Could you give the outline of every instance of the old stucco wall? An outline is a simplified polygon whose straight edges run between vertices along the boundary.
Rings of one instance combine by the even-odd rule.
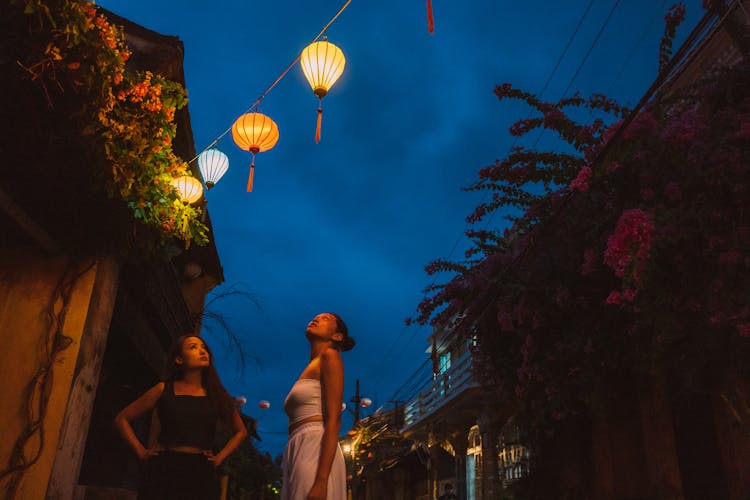
[[[44,357],[44,340],[51,325],[46,314],[50,309],[50,302],[59,280],[71,266],[66,257],[49,257],[29,251],[0,251],[0,356],[0,378],[3,388],[0,392],[0,427],[2,434],[0,441],[0,469],[6,469],[14,446],[27,421],[25,395],[28,386]],[[52,467],[68,402],[82,335],[98,266],[89,262],[74,266],[80,275],[72,289],[62,331],[71,341],[70,345],[58,355],[53,364],[48,403],[43,423],[44,443],[38,460],[23,475],[15,498],[33,500],[45,498]],[[39,432],[26,445],[26,457],[33,457],[40,446]],[[0,481],[0,491],[6,491],[10,482],[8,476]],[[54,309],[59,313],[62,304],[59,300]],[[34,394],[37,401],[41,395],[38,389]],[[32,411],[35,418],[38,412]]]

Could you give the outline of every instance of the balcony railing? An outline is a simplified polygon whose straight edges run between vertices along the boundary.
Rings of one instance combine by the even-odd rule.
[[[444,372],[434,376],[432,382],[425,391],[420,392],[418,396],[408,402],[404,408],[404,428],[409,428],[433,414],[467,389],[479,386],[472,374],[472,357],[471,352],[467,350],[459,357],[453,361],[450,368]]]

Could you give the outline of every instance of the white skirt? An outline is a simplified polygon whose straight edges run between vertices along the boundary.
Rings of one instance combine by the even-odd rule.
[[[289,438],[283,457],[282,466],[283,475],[281,493],[281,500],[305,500],[313,485],[318,465],[324,428],[322,422],[311,422],[302,425],[293,431]],[[343,454],[338,443],[328,480],[327,500],[346,500],[346,469]]]

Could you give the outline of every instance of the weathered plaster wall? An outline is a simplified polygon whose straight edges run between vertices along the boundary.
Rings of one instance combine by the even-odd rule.
[[[25,427],[26,415],[25,392],[43,358],[44,338],[52,326],[46,314],[50,308],[50,302],[58,282],[71,264],[65,257],[48,257],[28,251],[0,251],[0,356],[0,379],[2,386],[0,393],[0,427],[2,435],[0,442],[0,467],[5,470],[17,439]],[[44,499],[66,410],[97,269],[96,263],[77,264],[76,269],[82,273],[73,287],[62,332],[71,339],[70,345],[59,354],[53,365],[46,414],[43,423],[44,442],[39,459],[23,475],[16,497],[31,500]],[[38,432],[29,442],[26,449],[26,457],[33,457],[41,444]],[[10,480],[6,477],[0,484],[0,491],[6,491]],[[53,309],[59,313],[62,305],[59,300]],[[36,398],[41,397],[40,391],[36,390]]]

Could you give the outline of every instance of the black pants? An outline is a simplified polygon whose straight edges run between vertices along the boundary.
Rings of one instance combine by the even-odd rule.
[[[220,486],[217,472],[212,464],[205,455],[197,454],[181,453],[165,450],[150,458],[147,463],[144,481],[138,495],[138,500],[217,500],[220,495]]]

